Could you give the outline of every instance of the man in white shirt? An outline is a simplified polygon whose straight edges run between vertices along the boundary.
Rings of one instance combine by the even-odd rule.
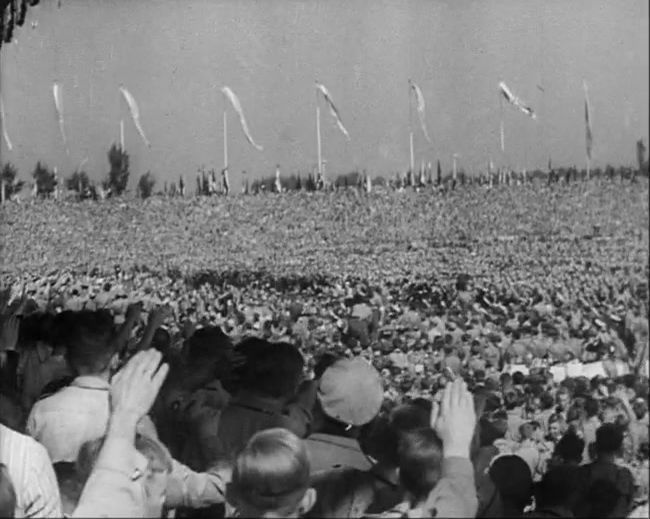
[[[16,495],[15,517],[58,518],[62,516],[59,491],[55,474],[47,452],[43,446],[29,437],[18,433],[0,424],[0,460],[5,466],[13,484]]]

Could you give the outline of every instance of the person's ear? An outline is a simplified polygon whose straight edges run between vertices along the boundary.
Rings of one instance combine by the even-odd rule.
[[[309,512],[312,509],[316,502],[317,496],[317,491],[313,488],[308,488],[300,502],[298,509],[298,515],[303,516]]]

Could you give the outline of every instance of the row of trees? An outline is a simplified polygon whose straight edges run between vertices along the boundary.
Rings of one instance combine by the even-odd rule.
[[[55,196],[60,189],[75,193],[79,199],[95,199],[121,195],[126,192],[130,174],[128,154],[117,145],[113,145],[107,154],[110,168],[106,179],[97,185],[91,180],[86,171],[79,169],[75,171],[61,182],[56,172],[39,161],[32,173],[33,182],[32,187],[33,193],[38,196],[45,197]],[[10,163],[6,163],[0,171],[0,181],[3,185],[5,198],[9,199],[20,192],[25,186],[25,181],[18,179],[18,173],[16,167]],[[141,176],[137,184],[136,189],[138,196],[145,198],[152,196],[156,180],[150,171]]]

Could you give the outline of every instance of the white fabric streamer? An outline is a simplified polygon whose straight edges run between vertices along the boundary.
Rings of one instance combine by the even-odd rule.
[[[12,151],[13,147],[7,131],[6,124],[3,101],[0,97],[0,123],[2,126],[3,133],[3,137],[6,143],[8,150]]]
[[[120,90],[123,96],[129,107],[130,112],[135,126],[137,130],[144,142],[147,147],[151,147],[151,145],[145,134],[140,122],[140,116],[138,107],[136,102],[134,98],[128,90],[124,86],[120,86]]]
[[[249,143],[259,151],[263,151],[263,147],[255,142],[251,135],[246,121],[244,115],[242,107],[240,102],[238,98],[230,88],[226,86],[222,87],[222,92],[230,102],[234,109],[237,113],[239,117],[241,126],[244,133]]]
[[[533,119],[536,119],[536,115],[532,109],[524,103],[521,99],[514,95],[504,82],[500,82],[498,86],[499,86],[500,91],[504,97],[508,102]]]
[[[62,98],[61,89],[58,83],[54,81],[53,86],[53,95],[58,118],[59,127],[63,142],[66,149],[66,152],[69,156],[69,152],[65,130],[64,121],[64,114]]]
[[[342,122],[338,111],[333,102],[330,94],[326,87],[322,84],[317,81],[316,84],[317,91],[319,91],[323,96],[328,105],[331,114],[335,119],[337,125],[339,129],[345,136],[348,141],[351,139],[347,130],[344,126]]]
[[[417,84],[409,79],[410,87],[414,91],[417,103],[417,110],[422,130],[426,140],[430,143],[432,142],[428,134],[428,133],[425,121],[425,102],[423,94],[421,90]]]

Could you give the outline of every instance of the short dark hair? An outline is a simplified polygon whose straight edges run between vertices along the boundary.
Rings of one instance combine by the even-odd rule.
[[[555,447],[555,453],[559,456],[566,462],[572,461],[579,462],[582,460],[585,445],[585,441],[577,436],[577,434],[572,430],[570,430],[564,434]]]
[[[621,449],[623,442],[623,432],[620,426],[615,424],[607,423],[600,426],[596,431],[596,452],[599,454],[613,454],[617,452]]]
[[[247,367],[244,374],[243,387],[262,394],[277,398],[281,398],[293,396],[297,390],[304,367],[304,359],[296,346],[286,342],[274,343],[269,342],[265,348],[257,351],[253,358],[247,359]]]
[[[411,431],[403,435],[400,442],[398,451],[399,459],[400,482],[404,489],[411,494],[418,500],[426,498],[436,485],[441,477],[443,453],[443,447],[442,442],[433,429],[426,427]]]
[[[518,371],[515,371],[512,376],[512,380],[514,385],[521,385],[523,384],[525,380],[525,376],[522,372]]]
[[[593,417],[598,415],[600,411],[600,405],[599,401],[591,397],[586,400],[584,408],[587,416],[589,418]]]
[[[511,410],[521,405],[521,399],[516,391],[512,390],[508,390],[504,395],[504,402],[506,410]]]
[[[114,341],[113,324],[113,319],[108,311],[88,311],[84,310],[76,313],[70,323],[71,325],[68,346],[66,354],[70,364],[76,372],[93,374],[100,373],[108,367],[111,358],[117,351],[117,346]]]
[[[540,403],[543,410],[547,410],[552,408],[555,402],[555,401],[553,397],[550,392],[546,391],[540,395]]]

